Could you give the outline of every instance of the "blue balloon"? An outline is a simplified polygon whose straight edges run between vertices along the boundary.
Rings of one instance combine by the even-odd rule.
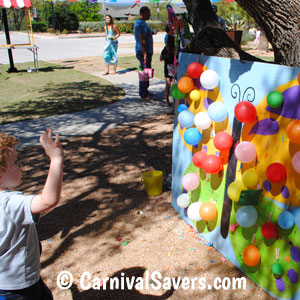
[[[299,230],[300,228],[300,209],[298,209],[293,212],[295,223]]]
[[[184,140],[188,145],[192,145],[192,146],[196,145],[201,141],[202,137],[202,136],[198,129],[196,128],[190,128],[186,130],[184,134]]]
[[[179,113],[185,110],[188,110],[188,106],[184,104],[181,104],[179,105],[177,111],[178,109],[178,113]]]
[[[248,228],[253,226],[256,223],[258,216],[257,210],[252,206],[243,206],[239,208],[236,214],[236,220],[238,224],[242,227]]]
[[[290,212],[288,211],[284,211],[280,213],[278,217],[278,223],[281,228],[285,229],[289,229],[294,225],[295,221],[294,215]]]
[[[185,128],[188,128],[193,126],[194,124],[194,115],[191,111],[187,110],[183,110],[178,116],[178,121],[181,126]]]
[[[215,121],[216,122],[220,122],[224,121],[227,117],[228,113],[224,104],[220,102],[214,102],[210,104],[208,108],[208,114],[211,120]]]

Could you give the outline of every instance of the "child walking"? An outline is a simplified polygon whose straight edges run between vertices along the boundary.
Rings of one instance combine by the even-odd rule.
[[[47,129],[40,137],[40,142],[46,153],[50,159],[50,165],[47,178],[41,194],[37,195],[25,195],[14,190],[21,182],[22,174],[21,167],[17,159],[17,154],[15,147],[19,141],[13,136],[9,136],[0,131],[0,245],[0,299],[49,300],[53,299],[51,292],[40,277],[40,247],[35,225],[39,219],[39,214],[57,205],[60,199],[62,185],[63,163],[63,151],[59,141],[58,134],[53,141],[51,130]]]
[[[164,74],[166,81],[165,91],[166,105],[170,107],[169,97],[171,84],[176,80],[176,76],[175,74],[171,74],[169,71],[168,65],[173,67],[174,68],[175,47],[174,42],[174,37],[170,35],[168,35],[167,39],[167,43],[165,47],[163,49],[160,56],[160,61],[164,61]]]

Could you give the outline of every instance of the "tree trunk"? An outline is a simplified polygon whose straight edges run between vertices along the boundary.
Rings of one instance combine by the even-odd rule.
[[[236,2],[250,14],[265,33],[268,40],[271,44],[274,52],[275,63],[290,66],[300,67],[300,0],[257,0],[253,1],[245,0],[236,0]],[[209,0],[184,0],[188,13],[188,18],[193,27],[196,37],[192,43],[189,52],[215,56],[234,58],[243,60],[262,61],[246,53],[237,47],[230,39],[221,28],[216,19]]]

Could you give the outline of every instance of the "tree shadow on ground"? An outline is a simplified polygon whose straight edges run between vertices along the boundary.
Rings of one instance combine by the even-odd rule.
[[[63,114],[71,112],[81,111],[100,107],[108,105],[121,100],[125,94],[123,90],[113,85],[102,85],[96,82],[85,80],[80,82],[71,82],[53,86],[50,84],[40,91],[40,98],[30,101],[23,101],[3,107],[0,113],[0,119],[3,119],[2,124],[5,124],[5,118],[13,122],[21,118],[23,120],[32,119]]]
[[[131,268],[123,269],[113,274],[110,278],[113,279],[121,285],[118,288],[113,289],[109,287],[109,281],[104,289],[103,281],[100,290],[92,289],[92,288],[82,292],[79,291],[76,285],[73,284],[71,288],[72,295],[72,299],[77,300],[94,300],[92,299],[107,300],[129,299],[132,300],[163,300],[167,299],[172,296],[175,291],[173,287],[162,295],[159,296],[140,293],[135,287],[131,287],[130,284],[131,282],[138,283],[137,278],[143,278],[146,269],[142,267],[133,267]],[[149,282],[146,283],[144,278],[143,280],[143,286],[145,287]],[[92,280],[87,280],[85,284],[92,283]],[[124,283],[124,287],[122,290],[121,286],[122,280]],[[129,282],[129,284],[125,283]],[[114,285],[115,287],[118,285]]]
[[[38,67],[36,72],[54,72],[56,70],[71,69],[75,68],[72,66],[68,66],[52,65],[54,66],[42,67]],[[16,69],[18,70],[13,73],[27,73],[28,71],[28,69]]]
[[[149,228],[153,225],[153,221],[145,216],[143,219],[131,220],[127,215],[132,211],[151,209],[151,205],[155,206],[157,210],[168,212],[171,205],[158,200],[164,195],[149,198],[145,193],[141,180],[142,173],[151,169],[162,170],[166,177],[171,171],[171,149],[173,118],[169,115],[164,115],[142,123],[136,123],[109,130],[105,130],[97,133],[92,136],[82,136],[70,139],[62,144],[65,152],[64,173],[64,190],[61,205],[43,216],[38,226],[38,232],[41,240],[47,240],[60,233],[61,238],[60,244],[49,258],[42,263],[42,268],[52,264],[61,256],[64,251],[68,251],[78,237],[89,237],[118,234],[111,229],[116,223],[122,227],[131,222],[133,230],[123,230],[129,239],[134,237],[135,230],[141,227]],[[34,194],[40,192],[45,181],[48,167],[48,161],[40,146],[20,150],[19,156],[25,171],[23,184],[21,188],[24,192]],[[121,244],[116,245],[115,240],[110,237],[105,246],[105,255],[114,255],[120,250]],[[163,190],[167,190],[166,183]]]
[[[132,67],[132,68],[123,69],[116,72],[119,74],[123,74],[133,71],[137,70],[137,68],[136,67]]]

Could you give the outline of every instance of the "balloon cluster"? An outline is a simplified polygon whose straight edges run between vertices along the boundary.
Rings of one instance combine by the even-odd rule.
[[[228,117],[228,113],[224,104],[220,102],[215,102],[210,104],[207,111],[202,111],[194,115],[185,104],[180,104],[178,107],[178,121],[181,128],[186,128],[183,138],[186,144],[193,146],[196,146],[202,139],[202,135],[200,131],[210,128],[213,121],[218,122],[222,122]],[[219,76],[214,70],[207,70],[203,71],[203,67],[200,63],[196,62],[190,64],[187,70],[187,74],[180,78],[177,84],[172,86],[171,91],[171,95],[176,99],[181,99],[187,97],[194,102],[201,100],[200,88],[210,90],[216,88],[219,83]],[[199,80],[201,85],[196,84],[196,80]]]

